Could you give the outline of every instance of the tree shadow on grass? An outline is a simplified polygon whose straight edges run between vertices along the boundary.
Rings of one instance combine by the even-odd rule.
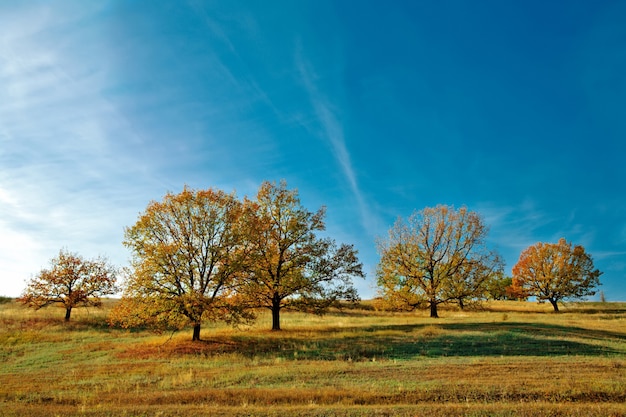
[[[476,323],[446,324],[441,326],[443,329],[457,331],[487,331],[492,332],[505,331],[520,334],[525,334],[550,338],[576,338],[586,340],[605,340],[622,341],[626,342],[626,333],[621,333],[595,329],[589,329],[573,326],[568,326],[540,323],[509,323],[503,322],[501,323]]]
[[[539,323],[452,323],[437,325],[409,325],[383,326],[384,329],[399,331],[409,334],[418,334],[428,327],[438,330],[444,334],[430,338],[423,338],[417,342],[421,345],[420,353],[426,356],[551,356],[568,355],[601,356],[625,353],[605,345],[613,342],[626,343],[626,334],[602,330],[587,329],[578,327]],[[411,354],[413,349],[400,349],[399,354]],[[373,333],[382,329],[370,328]]]
[[[531,323],[470,323],[466,324],[375,326],[361,328],[312,331],[307,334],[285,331],[278,333],[253,333],[210,338],[199,342],[179,342],[166,349],[170,355],[193,354],[207,356],[223,354],[238,354],[248,358],[302,360],[346,360],[361,361],[378,359],[397,360],[426,357],[557,356],[569,355],[592,356],[604,356],[624,354],[624,352],[606,345],[611,342],[624,342],[626,338],[624,334],[562,326]]]
[[[608,347],[554,338],[546,338],[506,332],[483,335],[473,335],[469,334],[447,335],[410,343],[403,343],[391,344],[391,355],[395,358],[410,358],[417,354],[428,357],[467,356],[558,356],[567,355],[602,356],[620,353]]]
[[[566,326],[551,324],[518,322],[456,323],[439,324],[434,322],[427,324],[389,325],[368,327],[363,331],[375,332],[383,330],[393,330],[408,333],[415,332],[427,327],[431,327],[445,331],[466,332],[482,332],[486,333],[503,332],[508,332],[516,334],[524,334],[536,337],[559,338],[574,338],[588,340],[603,340],[622,341],[626,342],[626,333],[614,332],[603,330],[588,329],[574,326]]]

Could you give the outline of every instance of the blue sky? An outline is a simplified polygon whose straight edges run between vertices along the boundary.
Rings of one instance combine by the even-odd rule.
[[[261,181],[286,179],[290,188],[298,188],[303,204],[312,211],[327,205],[327,233],[338,241],[356,245],[369,277],[356,283],[363,298],[375,295],[376,238],[384,236],[397,217],[437,204],[463,205],[482,214],[490,230],[488,243],[503,255],[509,275],[522,250],[538,241],[555,242],[561,237],[587,248],[600,271],[607,300],[626,300],[626,50],[626,3],[618,1],[306,1],[0,1],[0,294],[18,296],[29,279],[64,247],[88,257],[104,254],[116,265],[125,265],[130,255],[122,245],[124,227],[133,225],[150,200],[159,200],[168,191],[179,192],[185,184],[195,188],[215,187],[253,197]]]

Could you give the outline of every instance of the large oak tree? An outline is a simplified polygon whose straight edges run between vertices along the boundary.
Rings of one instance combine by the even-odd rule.
[[[480,215],[463,207],[457,210],[450,206],[440,205],[415,212],[407,219],[399,218],[389,231],[386,239],[380,239],[378,243],[379,252],[381,256],[377,271],[377,277],[381,295],[388,305],[398,308],[417,308],[424,305],[430,307],[430,317],[438,317],[437,306],[443,303],[471,299],[484,293],[486,282],[492,274],[502,269],[501,259],[496,253],[487,249],[485,242],[487,230]]]
[[[255,201],[247,201],[245,228],[251,256],[249,260],[246,281],[240,289],[250,306],[272,310],[272,330],[280,330],[280,313],[282,309],[294,309],[319,313],[340,300],[354,301],[359,298],[352,284],[352,277],[363,277],[362,265],[357,258],[357,252],[352,245],[343,244],[338,246],[332,239],[318,237],[317,233],[325,230],[324,218],[326,209],[321,208],[315,213],[309,211],[301,205],[297,190],[288,190],[283,180],[279,185],[265,181],[260,187]]]
[[[147,325],[158,328],[181,328],[188,325],[193,327],[192,341],[199,340],[202,320],[235,320],[243,317],[243,313],[234,301],[234,281],[241,268],[242,250],[239,227],[241,204],[235,196],[219,190],[193,190],[186,187],[180,194],[168,193],[161,202],[152,201],[133,227],[126,229],[124,244],[133,252],[132,271],[125,284],[123,298],[113,314],[112,321],[125,326]]]
[[[73,253],[62,249],[57,256],[51,260],[51,268],[43,269],[29,281],[26,288],[18,301],[37,309],[53,304],[59,304],[66,308],[65,321],[70,321],[72,308],[82,306],[101,306],[101,297],[117,292],[116,281],[116,270],[103,256],[92,260],[85,259],[77,253]]]
[[[600,285],[599,276],[603,273],[594,267],[592,258],[581,245],[574,246],[563,238],[557,243],[536,243],[522,252],[518,261],[513,270],[511,293],[522,298],[533,296],[540,300],[546,300],[550,302],[555,312],[559,311],[558,302],[565,299],[576,299],[594,295],[596,286]]]

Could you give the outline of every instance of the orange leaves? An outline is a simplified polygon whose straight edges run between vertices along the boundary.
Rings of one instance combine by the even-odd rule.
[[[18,301],[35,308],[41,308],[54,303],[62,304],[67,310],[66,320],[69,320],[69,313],[73,307],[81,306],[100,306],[100,296],[116,293],[116,269],[108,264],[107,260],[101,257],[93,260],[85,260],[80,255],[61,250],[56,258],[51,259],[51,269],[42,269],[39,274],[29,281],[27,287]]]
[[[548,300],[554,308],[558,312],[558,301],[570,298],[579,298],[595,294],[595,287],[600,286],[599,277],[602,273],[594,267],[591,256],[585,252],[585,248],[579,245],[572,247],[572,244],[562,238],[555,244],[540,242],[525,249],[520,256],[519,260],[513,268],[513,279],[511,292],[520,296],[534,296],[541,300]]]

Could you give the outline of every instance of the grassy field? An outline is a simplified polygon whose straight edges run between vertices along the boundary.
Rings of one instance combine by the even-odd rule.
[[[389,313],[363,309],[346,310],[321,317],[285,312],[281,332],[269,332],[270,316],[262,316],[255,327],[240,329],[208,324],[203,329],[201,342],[191,343],[191,331],[159,335],[108,328],[105,319],[113,300],[103,309],[76,309],[69,324],[63,322],[64,311],[52,308],[32,312],[12,302],[0,304],[0,416],[227,416],[433,416],[456,415],[481,416],[621,416],[626,413],[626,303],[590,303],[566,305],[561,314],[550,314],[550,306],[518,302],[488,303],[483,311],[442,310],[440,319],[429,319],[426,313]]]

